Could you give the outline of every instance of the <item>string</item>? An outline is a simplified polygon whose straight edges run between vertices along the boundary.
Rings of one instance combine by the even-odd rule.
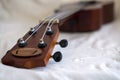
[[[57,19],[57,17],[62,16],[62,14],[61,15],[54,16],[49,22],[46,28],[45,28],[45,30],[40,40],[41,42],[43,42],[43,39],[46,33],[48,28],[51,28],[53,24],[55,19]],[[52,22],[52,25],[51,22]],[[53,22],[52,21],[53,21]],[[51,24],[51,25],[50,24]]]
[[[43,41],[43,39],[46,33],[48,28],[51,28],[54,22],[54,20],[57,18],[54,18],[50,20],[42,36],[40,40]],[[52,25],[51,23],[52,21]],[[50,24],[51,24],[51,25],[50,26]]]
[[[25,39],[25,42],[27,42],[34,34],[35,33],[48,21],[50,16],[42,20],[39,24],[37,29],[29,36]]]
[[[48,17],[47,17],[44,19],[37,25],[38,27],[33,33],[24,40],[26,43],[34,34],[35,33],[48,21],[51,16],[50,16]],[[55,17],[56,17],[56,16],[55,15]]]
[[[45,21],[40,22],[40,26],[39,24],[38,27],[30,36],[25,39],[25,42],[27,42],[37,31],[41,28],[43,24],[45,24],[46,21],[47,23],[47,19],[43,20]]]
[[[48,21],[51,16],[50,16],[46,18],[41,22],[40,21],[40,25],[38,25],[38,27],[29,37],[25,39],[25,42],[27,42],[34,34],[35,33]],[[46,28],[44,33],[43,34],[42,38],[41,38],[43,41],[43,38],[48,28],[48,27],[50,24],[52,20],[53,18],[53,20],[57,18],[56,17],[60,16],[61,15],[56,15],[58,16],[53,17],[49,22]]]
[[[48,24],[47,27],[46,27],[44,32],[40,40],[43,41],[43,39],[49,26],[52,20],[53,19],[51,19]]]
[[[44,19],[37,25],[38,27],[33,33],[24,40],[26,42],[39,30],[49,19],[51,16],[48,17]],[[60,15],[60,17],[62,16],[68,12],[70,12],[68,11],[63,13],[62,13],[59,15],[57,15],[52,18],[49,22],[45,30],[45,33],[44,31],[42,38],[41,39],[42,41],[44,37],[47,30],[49,26],[52,21],[53,20],[57,18],[58,16],[58,19]],[[51,27],[53,24],[52,22],[52,24]]]
[[[72,11],[70,10],[70,11],[62,12],[60,15],[57,15],[53,17],[49,22],[44,32],[42,37],[41,40],[43,40],[44,37],[45,36],[45,34],[51,22],[52,22],[52,20],[56,19],[56,18],[60,18],[61,16],[65,15],[65,14],[68,15],[68,13],[71,13],[71,14],[75,12],[79,9],[75,10],[75,11]],[[36,33],[43,26],[43,24],[45,24],[48,21],[49,18],[51,18],[52,16],[50,16],[46,18],[44,20],[40,22],[40,24],[38,25],[38,28],[27,39],[25,39],[25,42],[27,42],[33,36],[35,32]],[[54,21],[50,27],[53,25]],[[80,8],[79,8],[80,9]],[[72,13],[71,12],[72,12]]]

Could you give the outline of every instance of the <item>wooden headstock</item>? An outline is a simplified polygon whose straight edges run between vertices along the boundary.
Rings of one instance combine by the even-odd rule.
[[[2,62],[3,64],[17,67],[22,68],[32,68],[37,67],[46,66],[46,65],[48,62],[51,56],[51,54],[53,50],[56,43],[57,39],[59,35],[58,23],[58,19],[57,21],[55,21],[53,25],[50,27],[47,22],[41,26],[41,27],[39,26],[43,24],[40,24],[37,26],[31,29],[23,38],[18,40],[17,44],[10,50],[6,53],[6,55],[2,58]],[[58,62],[62,59],[62,56],[60,52],[56,52],[56,53],[57,54],[53,55],[53,57],[57,63]],[[64,45],[64,39],[61,43],[63,47],[66,47],[67,45],[67,41],[65,40],[66,45]],[[41,39],[42,37],[42,41]]]

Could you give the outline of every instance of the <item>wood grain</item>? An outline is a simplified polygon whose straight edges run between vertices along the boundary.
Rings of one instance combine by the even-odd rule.
[[[81,9],[77,12],[69,16],[68,17],[61,20],[60,21],[59,27],[60,31],[67,32],[88,32],[97,30],[104,24],[106,24],[113,21],[114,19],[114,3],[113,1],[109,1],[103,2],[99,1],[101,2],[96,2],[95,4],[91,4]],[[77,2],[76,4],[72,4],[68,5],[68,4],[63,6],[59,9],[57,11],[59,12],[66,11],[65,8],[63,7],[67,7],[68,7],[72,5],[72,6],[78,4]],[[61,9],[63,8],[64,8],[65,9]]]
[[[23,56],[23,58],[15,56],[12,55],[12,51],[16,50],[14,49],[19,49],[18,44],[18,43],[10,50],[6,53],[6,55],[2,58],[2,62],[3,64],[12,66],[22,68],[32,68],[37,67],[46,66],[48,62],[51,55],[53,49],[57,40],[59,33],[58,27],[58,23],[55,23],[52,27],[53,32],[54,30],[54,34],[50,36],[48,35],[47,34],[44,38],[44,40],[47,44],[47,45],[46,47],[42,49],[40,48],[41,51],[43,52],[39,55],[31,57],[24,58]],[[39,40],[40,39],[42,35],[45,30],[47,24],[46,24],[38,30],[36,34],[29,39],[26,46],[23,48],[34,48],[39,49],[38,46]],[[29,32],[24,36],[24,40],[25,39],[29,36]]]

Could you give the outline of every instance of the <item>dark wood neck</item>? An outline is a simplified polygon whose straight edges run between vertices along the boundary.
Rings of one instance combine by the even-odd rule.
[[[60,15],[62,15],[58,17],[58,19],[62,19],[67,17],[81,10],[86,7],[86,6],[95,4],[97,2],[95,1],[81,1],[83,2],[79,2],[72,4],[64,5],[60,7],[62,9],[57,12],[54,14]]]
[[[89,5],[92,5],[96,3],[96,1],[94,0],[92,1],[86,1],[88,2],[85,1],[79,2],[72,4],[64,5],[59,8],[61,9],[56,10],[54,14],[50,17],[49,16],[50,19],[55,18],[59,19],[60,21],[60,22],[64,22],[64,20],[65,20],[74,14],[78,12],[84,8]],[[59,23],[61,24],[63,23]]]

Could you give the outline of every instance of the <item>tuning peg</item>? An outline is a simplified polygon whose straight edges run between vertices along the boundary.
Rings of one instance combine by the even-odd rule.
[[[58,44],[63,48],[67,47],[68,45],[68,41],[66,39],[62,39],[64,40],[60,40],[62,41],[55,43]]]
[[[47,46],[47,44],[42,40],[41,39],[38,45],[39,48],[43,48]]]
[[[52,57],[56,62],[60,62],[62,60],[62,56],[61,52],[58,51],[57,53],[56,51]]]
[[[31,28],[29,32],[30,36],[35,30],[35,28]],[[36,33],[36,32],[35,31],[35,33]]]
[[[51,35],[55,32],[50,28],[49,27],[46,33],[47,35]]]
[[[24,47],[28,44],[22,39],[24,38],[20,38],[18,41],[18,46],[20,47]]]

